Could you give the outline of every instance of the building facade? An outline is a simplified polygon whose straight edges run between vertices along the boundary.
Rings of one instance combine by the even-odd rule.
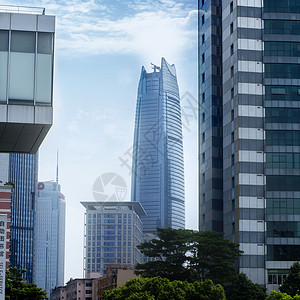
[[[7,6],[4,13],[0,11],[0,115],[0,152],[9,152],[36,153],[52,124],[52,118],[53,112],[52,103],[53,69],[55,18],[54,16],[46,16],[43,9],[37,10],[33,12],[23,13],[20,7]],[[13,12],[6,12],[12,10]]]
[[[258,0],[253,1],[241,0],[200,0],[199,8],[199,103],[204,95],[204,101],[208,107],[213,100],[212,96],[207,97],[206,91],[207,87],[217,88],[210,70],[214,66],[209,54],[215,48],[210,39],[214,38],[214,21],[220,18],[222,11],[222,21],[218,26],[216,33],[222,40],[222,104],[223,130],[222,145],[223,165],[218,174],[222,179],[223,191],[223,205],[222,209],[224,238],[240,243],[240,247],[244,252],[238,263],[239,271],[245,273],[253,281],[266,286],[270,290],[278,287],[293,262],[298,261],[300,252],[298,227],[300,219],[300,167],[298,161],[300,146],[300,117],[300,81],[299,48],[300,9],[298,1]],[[213,178],[212,172],[208,175],[204,165],[200,160],[200,185],[199,201],[200,229],[206,230],[204,219],[209,218],[206,206],[214,201],[213,196],[206,197],[207,186]],[[213,126],[213,116],[200,106],[199,135],[200,158],[207,150],[212,142],[208,140],[206,134],[210,135],[209,127]],[[212,216],[212,220],[220,221],[219,216]],[[205,184],[201,182],[204,172]],[[201,142],[204,133],[206,142]],[[205,199],[200,197],[205,193]],[[205,120],[201,119],[205,113]]]
[[[147,213],[142,218],[145,233],[155,233],[157,228],[165,228],[169,227],[177,229],[185,227],[185,205],[182,131],[180,99],[175,67],[174,65],[169,65],[164,58],[162,58],[160,67],[154,66],[154,72],[148,74],[143,66],[138,89],[134,138],[132,176],[132,190],[131,200],[140,202]]]
[[[120,202],[110,201],[93,201],[91,202],[80,202],[86,208],[85,219],[85,255],[84,259],[85,267],[85,276],[88,278],[95,278],[106,274],[108,264],[128,264],[133,265],[143,262],[143,257],[140,251],[137,247],[143,240],[143,226],[140,218],[146,214],[139,202],[124,201]]]
[[[54,287],[64,285],[64,276],[65,240],[65,224],[66,204],[64,195],[61,192],[61,187],[56,181],[38,182],[38,192],[36,204],[35,241],[35,282],[38,286],[46,291],[51,300],[51,292]]]
[[[10,254],[10,262],[11,266],[15,266],[19,269],[25,269],[28,271],[24,273],[24,277],[29,283],[34,283],[34,239],[35,217],[36,194],[38,173],[38,154],[20,154],[14,153],[9,155],[9,182],[13,183],[14,187],[12,190],[11,219],[11,238],[10,245],[11,249]]]

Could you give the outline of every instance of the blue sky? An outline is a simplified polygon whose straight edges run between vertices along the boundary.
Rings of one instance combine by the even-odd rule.
[[[84,210],[79,201],[93,200],[92,187],[97,177],[104,173],[109,172],[120,174],[126,182],[128,187],[126,199],[130,199],[130,170],[121,164],[120,158],[131,160],[126,153],[132,146],[137,88],[142,65],[150,72],[150,63],[160,64],[162,55],[170,63],[176,66],[181,97],[188,91],[191,95],[183,98],[182,103],[184,107],[184,138],[186,205],[186,224],[188,228],[197,228],[197,149],[196,104],[194,99],[197,95],[197,1],[187,0],[176,1],[170,0],[90,0],[83,1],[74,0],[34,0],[30,1],[6,1],[6,4],[45,7],[47,14],[56,16],[54,104],[54,124],[39,151],[39,180],[48,180],[55,179],[56,163],[56,150],[59,149],[59,179],[67,202],[66,263],[65,280],[83,276],[83,218]]]

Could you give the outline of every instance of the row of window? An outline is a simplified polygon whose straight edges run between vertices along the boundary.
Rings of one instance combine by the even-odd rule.
[[[113,213],[107,213],[103,214],[104,219],[105,218],[115,218],[117,216],[118,218],[122,218],[123,215],[123,218],[127,218],[127,215],[129,219],[133,216],[130,214],[125,214],[117,213],[119,214]],[[88,218],[96,218],[101,219],[102,215],[102,214],[100,213],[94,214],[88,213]]]
[[[300,33],[300,21],[284,20],[265,20],[264,25],[264,33],[267,34],[274,34],[293,35],[299,35]]]
[[[272,175],[270,176],[266,176],[266,190],[269,191],[300,191],[300,176],[280,175]]]
[[[266,145],[271,145],[290,146],[300,146],[300,131],[279,130],[278,130],[274,130],[270,131],[266,131]]]
[[[300,256],[300,249],[299,245],[268,245],[267,248],[267,260],[270,261],[298,261]]]
[[[266,108],[265,111],[265,122],[268,123],[300,123],[300,109],[296,108]]]
[[[279,0],[281,1],[275,0],[264,0],[264,12],[267,13],[273,12],[278,13],[300,13],[300,4],[299,0]]]
[[[300,222],[287,222],[276,221],[272,222],[267,222],[267,237],[300,237]]]
[[[278,100],[285,101],[283,100],[290,101],[300,101],[300,87],[298,86],[265,86],[265,100]]]
[[[267,56],[280,56],[299,57],[300,55],[300,43],[294,42],[265,42],[264,45],[264,55]]]
[[[294,169],[300,169],[300,153],[277,153],[273,152],[275,153],[266,153],[266,168],[275,168]]]
[[[300,214],[300,198],[267,198],[266,201],[266,214]]]
[[[283,78],[300,79],[300,65],[294,64],[265,64],[265,78]]]

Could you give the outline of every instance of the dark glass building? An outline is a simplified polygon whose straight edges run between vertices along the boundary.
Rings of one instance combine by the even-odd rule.
[[[223,218],[223,230],[225,238],[239,243],[244,253],[238,264],[239,271],[245,273],[253,281],[267,286],[268,290],[277,289],[282,282],[293,262],[299,260],[300,244],[298,228],[300,224],[300,167],[299,163],[300,141],[300,50],[300,6],[299,1],[275,0],[200,0],[199,5],[199,102],[200,106],[199,127],[200,160],[199,164],[200,190],[199,200],[200,218],[200,230],[215,229],[209,225],[218,222]],[[222,142],[216,142],[215,133],[219,127],[215,122],[215,116],[219,111],[213,107],[214,96],[211,91],[219,89],[219,82],[214,80],[219,72],[216,65],[219,59],[210,57],[217,47],[222,47],[221,82],[220,112],[222,119]],[[222,166],[218,169],[209,160],[217,152],[208,150],[214,148],[216,144],[222,149]],[[212,214],[216,196],[208,192],[216,187],[222,190],[222,203],[217,205],[220,214]],[[221,45],[214,45],[221,39]],[[216,177],[222,182],[217,182]]]

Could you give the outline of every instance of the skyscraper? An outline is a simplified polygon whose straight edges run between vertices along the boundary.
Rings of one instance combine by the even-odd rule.
[[[64,276],[65,240],[65,224],[66,204],[64,195],[61,192],[61,187],[56,181],[38,182],[38,192],[36,204],[36,214],[35,247],[35,283],[41,288],[46,290],[48,297],[51,297],[51,292],[54,287],[64,285]]]
[[[199,125],[199,173],[200,181],[199,204],[200,230],[213,229],[208,222],[220,222],[223,218],[223,230],[226,238],[239,243],[244,253],[238,264],[239,271],[246,273],[251,280],[266,286],[270,290],[278,287],[293,262],[299,260],[300,248],[299,244],[300,196],[300,167],[299,163],[300,129],[299,125],[300,115],[299,105],[300,95],[299,35],[300,21],[300,10],[299,1],[266,0],[262,1],[230,0],[217,1],[209,0],[200,0],[199,5],[199,102],[200,106]],[[223,205],[218,205],[218,213],[214,213],[215,197],[208,191],[216,186],[219,190],[223,184]],[[207,153],[213,157],[219,151],[218,157],[223,157],[218,169],[200,158],[207,157]],[[219,104],[214,108],[214,91],[222,90]],[[223,132],[215,122],[214,117],[218,114],[223,117]],[[222,53],[222,64],[215,65]]]
[[[34,283],[34,239],[35,217],[36,194],[38,170],[38,154],[19,154],[15,153],[9,155],[9,182],[13,183],[14,187],[12,190],[11,219],[10,256],[10,265],[15,266],[19,269],[26,269],[27,271],[24,276],[30,283]]]
[[[182,131],[180,99],[175,68],[175,65],[169,65],[164,58],[161,59],[161,67],[153,66],[154,72],[148,74],[143,66],[142,70],[138,90],[134,138],[132,176],[132,189],[131,200],[140,202],[147,214],[142,218],[145,233],[155,233],[157,228],[165,228],[169,227],[177,229],[185,227],[185,207],[183,154]]]

